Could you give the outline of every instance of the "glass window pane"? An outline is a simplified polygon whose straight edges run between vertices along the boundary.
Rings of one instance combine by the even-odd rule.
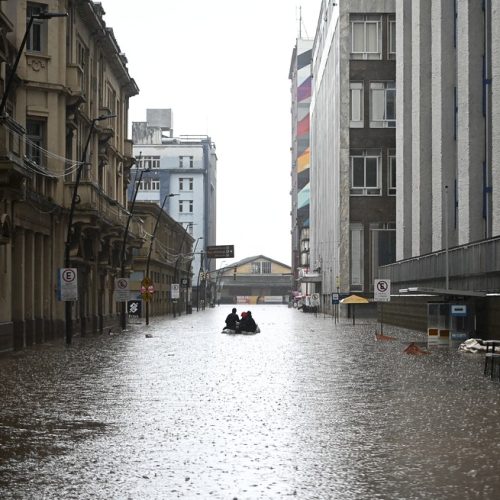
[[[360,22],[352,22],[352,52],[364,52],[364,23]]]
[[[366,22],[366,52],[374,53],[379,52],[378,47],[378,23],[370,22]]]
[[[390,187],[395,189],[396,187],[396,158],[391,156],[390,161],[390,169],[391,167],[390,176]]]
[[[360,90],[356,89],[352,89],[351,92],[351,120],[354,121],[360,121],[361,119],[361,96],[362,94]]]
[[[385,90],[373,90],[372,88],[371,95],[371,121],[383,121],[385,118]]]
[[[395,103],[396,95],[395,97],[396,91],[393,89],[389,89],[386,93],[386,97],[387,101],[386,106],[386,119],[389,120],[395,120],[396,118],[396,110]]]
[[[378,187],[377,177],[378,163],[378,158],[366,158],[366,187]]]
[[[356,157],[352,159],[353,168],[352,166],[352,187],[364,187],[364,158],[360,157]]]

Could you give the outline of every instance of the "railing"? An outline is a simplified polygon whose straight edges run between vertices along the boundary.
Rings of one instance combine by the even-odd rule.
[[[451,289],[470,290],[500,291],[500,237],[497,237],[456,247],[450,248],[448,252],[449,261],[448,270]],[[446,251],[438,252],[404,260],[388,265],[379,267],[379,278],[391,279],[391,283],[401,288],[416,286],[439,288],[445,288],[445,283],[447,271],[446,266]]]
[[[100,188],[92,182],[86,181],[82,181],[79,186],[78,191],[78,195],[80,200],[77,206],[77,212],[86,211],[93,212],[110,225],[125,228],[129,212],[117,202],[102,192]],[[129,229],[129,233],[136,238],[142,238],[144,233],[141,219],[132,218]],[[68,198],[69,199],[74,187],[74,183],[67,183],[66,186],[71,192]]]

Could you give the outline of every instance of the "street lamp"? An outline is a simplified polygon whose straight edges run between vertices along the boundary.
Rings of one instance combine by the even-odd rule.
[[[23,51],[27,41],[27,39],[33,25],[34,20],[42,20],[60,17],[67,17],[68,13],[39,12],[41,13],[31,15],[23,38],[15,59],[14,65],[9,73],[4,92],[0,105],[0,116],[3,117],[5,108],[12,83]]]
[[[201,239],[205,239],[201,236],[197,238],[193,251],[193,258],[190,263],[188,275],[188,280],[191,275],[191,273],[193,261],[195,257],[196,251],[198,244]],[[186,300],[186,314],[190,314],[190,310],[188,300]],[[191,287],[191,300],[192,298],[192,285]],[[198,294],[198,289],[197,292]]]
[[[92,119],[90,129],[88,135],[82,154],[80,165],[78,166],[75,183],[73,190],[68,223],[64,257],[64,266],[68,269],[70,266],[70,252],[73,229],[73,220],[76,203],[77,205],[78,194],[77,194],[83,168],[86,163],[86,158],[87,152],[95,125],[97,122],[116,117],[116,114],[110,114],[108,115],[102,115],[96,118]],[[66,339],[67,345],[71,344],[72,338],[72,301],[65,301],[65,317]]]
[[[128,215],[121,248],[120,263],[120,277],[123,278],[125,277],[125,255],[126,243],[128,236],[130,224],[133,214],[136,199],[142,178],[144,172],[148,172],[152,169],[150,167],[144,169],[140,169],[139,176],[137,180],[137,172],[135,178],[135,183],[134,192],[130,209]],[[126,329],[126,310],[127,306],[126,302],[122,302],[121,313],[121,325],[122,331]],[[140,152],[139,157],[139,164],[142,156],[142,152]]]
[[[170,193],[165,196],[161,205],[161,207],[156,218],[155,225],[151,237],[150,243],[146,265],[146,270],[145,277],[149,279],[149,275],[150,261],[155,237],[161,215],[163,213],[163,209],[167,199],[174,196],[178,196],[178,194]],[[149,325],[149,301],[146,301],[146,325]]]
[[[188,228],[193,226],[195,224],[191,222],[186,225],[182,240],[181,241],[178,252],[178,255],[175,262],[174,273],[174,283],[179,283],[178,274],[178,267],[179,261],[182,251],[183,246],[186,236],[188,233]],[[173,304],[173,313],[174,319],[176,316],[177,308],[177,304],[175,301]]]

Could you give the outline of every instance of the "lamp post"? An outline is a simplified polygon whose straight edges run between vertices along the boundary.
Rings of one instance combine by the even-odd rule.
[[[200,255],[200,267],[198,275],[197,286],[197,311],[199,311],[199,305],[200,285],[200,274],[204,273],[204,252],[202,251]],[[203,282],[204,278],[204,276],[202,280]]]
[[[140,169],[138,180],[136,174],[134,192],[132,201],[127,219],[124,235],[121,248],[120,263],[120,277],[124,278],[125,270],[125,255],[126,243],[128,236],[130,224],[133,214],[135,203],[139,188],[144,172],[149,172],[152,168]],[[121,325],[122,331],[126,329],[126,309],[127,305],[126,302],[122,302],[121,313]],[[139,156],[139,162],[142,155],[142,151]]]
[[[193,258],[190,263],[188,275],[188,279],[190,279],[192,267],[192,264],[195,257],[196,251],[198,244],[201,239],[204,239],[203,236],[197,238],[193,251]],[[189,314],[190,312],[188,300],[186,300],[186,314]],[[191,287],[191,294],[192,292],[192,285]],[[192,294],[191,297],[192,299]],[[191,311],[192,313],[192,308]]]
[[[168,193],[164,198],[160,210],[157,215],[154,228],[151,237],[149,249],[147,259],[146,266],[146,270],[145,277],[149,279],[149,274],[150,262],[153,246],[154,241],[160,218],[164,208],[167,199],[174,196],[178,196],[178,194]],[[147,299],[146,304],[146,325],[149,325],[149,302]]]
[[[174,283],[179,283],[178,274],[178,266],[180,257],[182,252],[182,248],[187,234],[188,234],[188,228],[194,224],[191,222],[186,225],[182,240],[179,248],[178,255],[176,259],[174,270]],[[177,309],[177,304],[178,303],[174,302],[173,307],[173,314],[174,318],[176,317]]]
[[[70,266],[70,252],[73,228],[73,220],[76,203],[77,205],[78,194],[77,194],[83,168],[86,163],[86,158],[87,152],[95,125],[98,121],[102,121],[117,116],[114,114],[102,115],[96,118],[92,119],[90,128],[86,142],[83,150],[80,164],[77,170],[75,184],[73,190],[69,216],[67,229],[67,233],[65,245],[64,262],[64,266],[69,269]],[[65,301],[65,312],[66,344],[71,344],[73,331],[72,324],[72,301]]]
[[[25,33],[15,59],[14,65],[9,73],[6,83],[4,93],[0,105],[0,117],[3,117],[10,89],[23,51],[33,24],[35,20],[41,20],[50,19],[58,17],[67,17],[68,13],[40,12],[40,13],[31,15],[28,22]]]

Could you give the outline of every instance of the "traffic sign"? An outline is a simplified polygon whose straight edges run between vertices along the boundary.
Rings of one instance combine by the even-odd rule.
[[[187,278],[181,278],[181,286],[184,287],[188,287],[189,285],[189,279]]]
[[[180,285],[175,283],[171,284],[171,298],[174,299],[179,299],[180,295]]]
[[[384,279],[375,279],[374,284],[374,300],[377,302],[390,302],[390,295],[391,291],[390,280]]]
[[[129,282],[128,278],[115,278],[115,302],[127,302],[129,298]]]
[[[59,301],[71,301],[78,300],[77,268],[60,268],[58,282],[59,280]]]
[[[337,293],[332,293],[331,296],[332,300],[332,304],[339,304],[339,294]]]
[[[234,257],[234,245],[221,245],[219,246],[207,246],[206,250],[207,258],[230,258]]]

